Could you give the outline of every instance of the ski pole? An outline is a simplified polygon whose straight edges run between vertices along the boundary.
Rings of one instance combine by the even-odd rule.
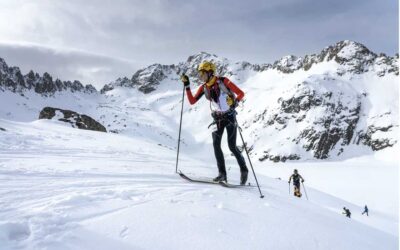
[[[288,188],[289,192],[289,196],[290,194],[290,182],[288,182],[289,186],[289,190]]]
[[[180,118],[179,132],[178,141],[177,151],[176,164],[176,173],[178,173],[178,163],[180,147],[181,130],[182,124],[183,110],[184,104],[184,100],[185,86],[183,86],[182,97],[182,102]]]
[[[302,181],[303,188],[307,199],[308,201],[308,198],[306,190],[303,182]]]
[[[244,140],[241,132],[242,129],[241,128],[239,125],[237,125],[239,129],[239,133],[241,137],[243,144],[243,146],[247,155],[252,171],[257,185],[258,189],[260,193],[260,198],[264,198],[264,196],[261,191],[256,175],[250,159],[248,151]],[[236,124],[238,124],[237,121],[236,119]]]

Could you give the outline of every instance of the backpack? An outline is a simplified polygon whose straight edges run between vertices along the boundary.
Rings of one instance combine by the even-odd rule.
[[[216,81],[218,87],[220,91],[224,92],[226,94],[230,97],[234,97],[234,93],[228,88],[225,86],[224,81],[225,77],[218,77]],[[203,86],[204,93],[207,100],[211,100],[211,96],[209,88],[208,90],[205,83]]]

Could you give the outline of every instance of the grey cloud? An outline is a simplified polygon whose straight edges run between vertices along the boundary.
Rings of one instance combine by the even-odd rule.
[[[16,41],[29,42],[51,47],[72,48],[91,53],[106,55],[111,64],[103,66],[112,72],[125,71],[114,67],[128,68],[119,60],[113,61],[112,58],[122,58],[126,61],[136,61],[140,67],[153,63],[173,64],[184,60],[190,55],[205,51],[236,60],[245,60],[257,63],[272,62],[288,54],[301,55],[318,52],[323,48],[340,40],[349,39],[363,43],[375,52],[384,52],[392,56],[398,49],[398,1],[358,0],[271,0],[267,1],[257,0],[238,1],[226,0],[215,1],[210,0],[196,1],[173,0],[167,1],[155,0],[147,1],[111,0],[97,1],[93,0],[81,1],[76,0],[64,1],[45,0],[33,2],[20,0],[17,4],[0,5],[0,15],[5,17],[15,29],[10,31],[6,26],[0,24],[0,38],[11,42]],[[16,11],[9,11],[9,16],[3,13],[6,8]],[[132,75],[134,71],[123,75]],[[19,60],[18,65],[25,63]],[[103,70],[105,78],[107,70]],[[84,62],[87,67],[91,64]],[[18,11],[24,8],[24,12]]]
[[[106,56],[93,54],[77,51],[60,50],[34,45],[13,45],[0,43],[0,57],[4,59],[9,66],[19,66],[23,74],[25,74],[32,70],[41,74],[48,71],[54,78],[58,78],[62,80],[78,80],[85,84],[91,84],[99,89],[105,84],[110,82],[121,76],[126,76],[130,77],[134,71],[139,67],[133,62],[111,58]]]

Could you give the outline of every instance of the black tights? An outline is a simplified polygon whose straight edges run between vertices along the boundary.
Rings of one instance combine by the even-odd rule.
[[[220,174],[226,174],[225,162],[223,152],[221,148],[221,141],[224,130],[226,127],[227,132],[229,149],[235,156],[241,171],[247,171],[246,164],[244,158],[236,145],[237,127],[235,116],[235,114],[226,115],[223,119],[217,119],[216,122],[217,128],[212,134],[214,151],[217,162],[218,169]]]

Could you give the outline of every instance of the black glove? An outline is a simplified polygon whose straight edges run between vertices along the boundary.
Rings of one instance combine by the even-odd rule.
[[[190,85],[189,77],[187,75],[183,74],[181,76],[181,80],[184,84],[185,87],[191,86]]]
[[[239,100],[238,102],[235,98],[233,107],[235,108],[239,106]]]

